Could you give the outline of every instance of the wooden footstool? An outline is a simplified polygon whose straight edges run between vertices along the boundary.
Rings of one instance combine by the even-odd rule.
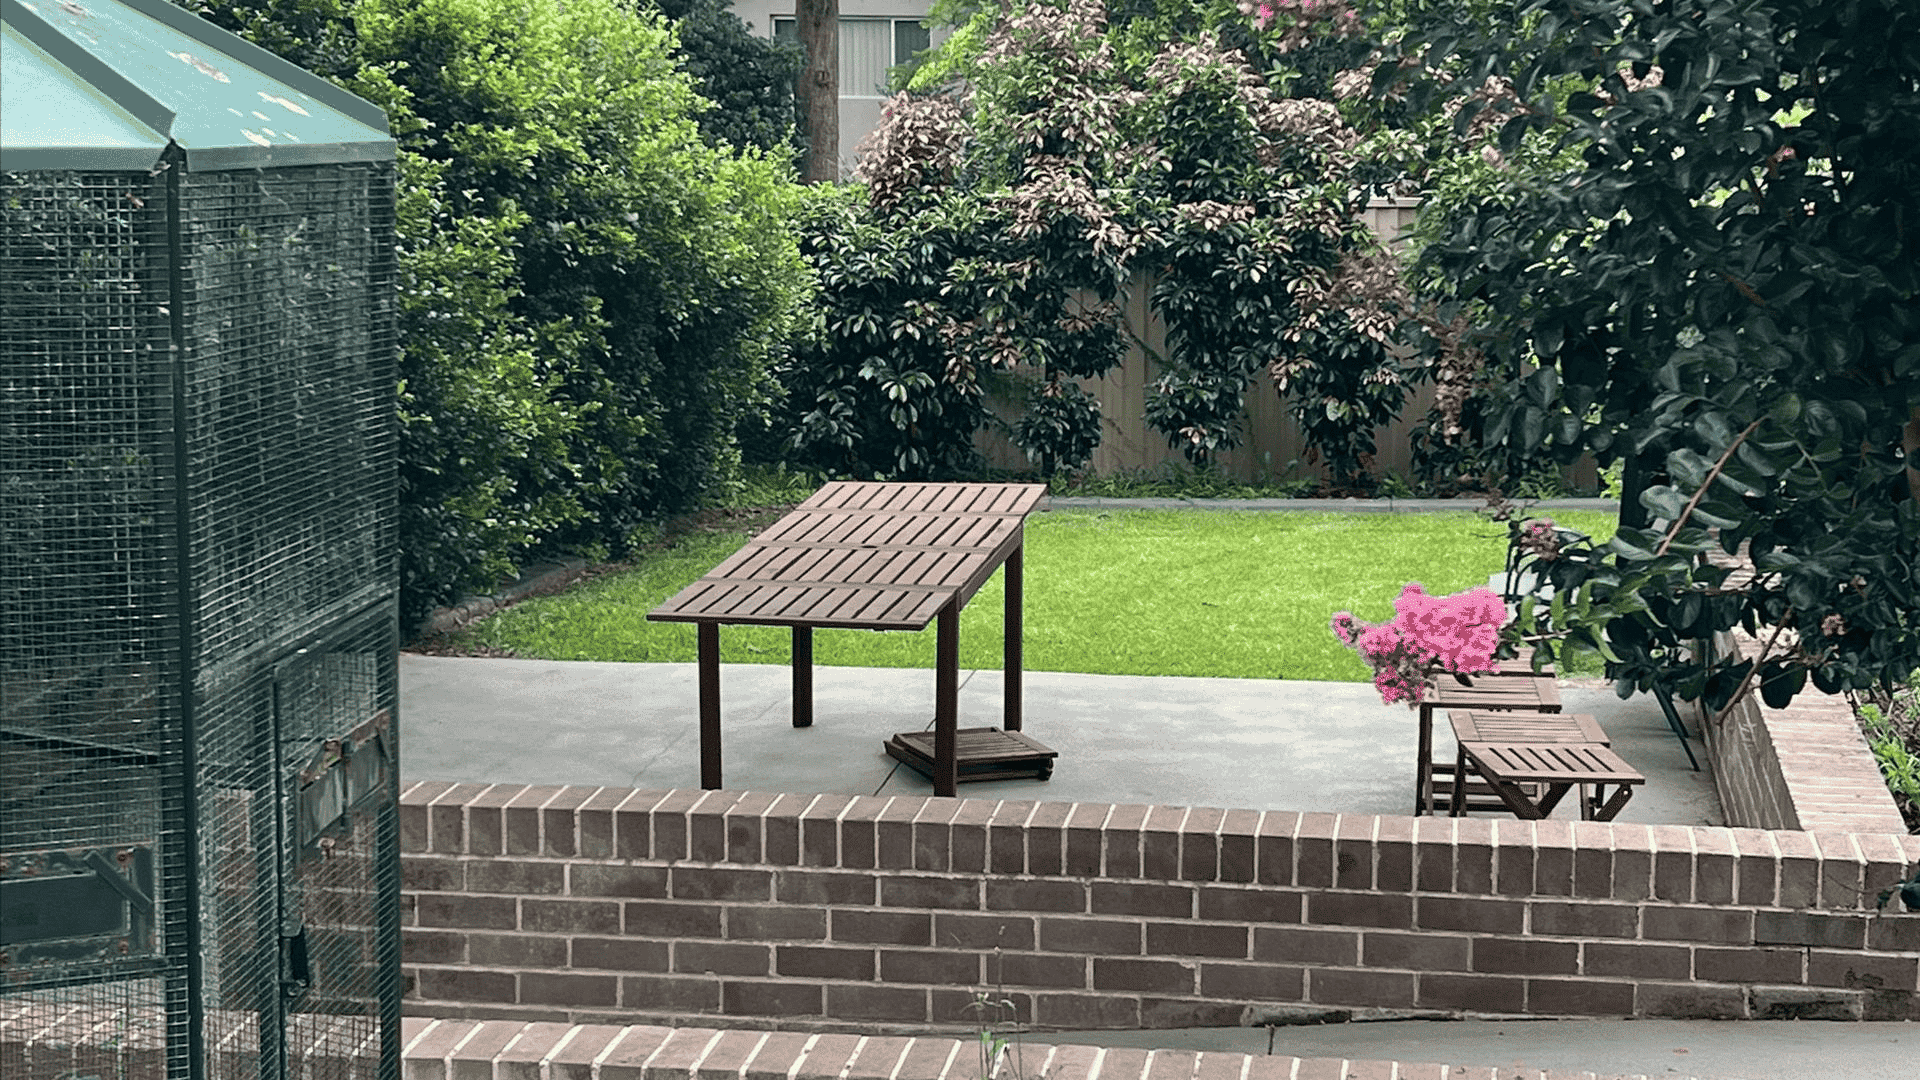
[[[1609,748],[1593,743],[1512,743],[1462,742],[1456,767],[1453,816],[1465,813],[1465,774],[1470,768],[1496,792],[1509,810],[1522,819],[1536,820],[1546,818],[1568,791],[1576,786],[1593,786],[1594,796],[1579,798],[1582,820],[1611,821],[1630,799],[1633,786],[1645,783],[1645,778]],[[1521,784],[1544,785],[1544,797],[1532,796],[1520,789]],[[1612,798],[1605,798],[1606,785],[1616,785]]]
[[[1454,766],[1452,762],[1433,760],[1433,717],[1436,709],[1496,710],[1535,713],[1560,713],[1562,705],[1554,678],[1546,676],[1500,674],[1467,677],[1466,686],[1450,673],[1436,677],[1435,687],[1418,706],[1418,729],[1415,815],[1421,815],[1438,809],[1438,792],[1445,790]]]

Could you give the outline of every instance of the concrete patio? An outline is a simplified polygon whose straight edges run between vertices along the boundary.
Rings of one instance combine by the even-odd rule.
[[[959,791],[967,797],[1392,814],[1411,812],[1415,717],[1405,706],[1383,707],[1370,684],[1204,678],[1113,676],[1030,671],[1025,674],[1025,731],[1060,754],[1052,779],[967,783]],[[661,789],[699,786],[696,665],[448,658],[407,654],[401,657],[402,765],[406,779],[591,785]],[[814,672],[815,726],[797,730],[790,725],[791,674],[785,665],[722,665],[723,778],[726,788],[764,791],[928,795],[932,783],[884,754],[881,743],[893,733],[932,727],[933,673],[925,670],[819,667]],[[1704,769],[1695,773],[1655,703],[1639,696],[1624,702],[1598,681],[1561,681],[1566,711],[1592,713],[1606,730],[1617,753],[1649,778],[1617,820],[1688,825],[1720,824],[1724,821],[1700,743],[1692,743]],[[1004,673],[985,669],[961,671],[960,727],[999,725]],[[1441,719],[1435,733],[1442,755],[1451,756],[1451,733]],[[1571,798],[1554,811],[1556,819],[1578,816]]]

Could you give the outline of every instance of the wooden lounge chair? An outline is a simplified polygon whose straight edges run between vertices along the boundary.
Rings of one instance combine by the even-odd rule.
[[[1578,785],[1584,790],[1579,800],[1582,820],[1611,821],[1630,799],[1634,785],[1644,784],[1645,778],[1607,747],[1588,742],[1526,743],[1461,742],[1454,782],[1453,816],[1464,814],[1466,774],[1471,769],[1500,796],[1506,807],[1520,819],[1545,819],[1567,792]],[[1535,793],[1522,789],[1523,784],[1537,785]],[[1604,794],[1607,785],[1615,785],[1610,799]],[[1583,793],[1589,785],[1595,790],[1591,799]]]

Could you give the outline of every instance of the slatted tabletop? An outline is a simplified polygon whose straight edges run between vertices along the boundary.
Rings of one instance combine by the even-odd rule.
[[[934,765],[935,794],[952,797],[959,776],[956,743],[959,611],[998,568],[1005,566],[1005,728],[1010,734],[1021,729],[1023,522],[1047,491],[1042,484],[896,483],[843,481],[827,484],[702,577],[648,613],[648,620],[697,623],[702,787],[713,789],[721,786],[718,628],[723,624],[787,625],[793,632],[794,727],[812,725],[812,631],[816,628],[919,631],[937,620]]]
[[[1023,522],[1046,492],[1039,484],[906,484],[836,481],[822,488],[718,566],[648,614],[649,620],[888,630],[923,630],[949,601],[965,604],[1020,542]]]

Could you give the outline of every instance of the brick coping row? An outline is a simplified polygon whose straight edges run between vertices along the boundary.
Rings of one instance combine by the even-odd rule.
[[[889,797],[419,781],[408,786],[401,799],[401,848],[408,855],[491,856],[1054,877],[1530,896],[1730,904],[1761,908],[1872,910],[1876,893],[1920,866],[1920,836],[1572,821],[1426,817],[907,796]]]
[[[943,1036],[879,1036],[639,1025],[627,1026],[406,1017],[403,1021],[403,1080],[983,1080],[976,1041]],[[1018,1068],[1003,1059],[993,1070],[994,1080],[1521,1080],[1595,1080],[1593,1072],[1460,1066],[1446,1064],[1061,1045],[1023,1042]]]

